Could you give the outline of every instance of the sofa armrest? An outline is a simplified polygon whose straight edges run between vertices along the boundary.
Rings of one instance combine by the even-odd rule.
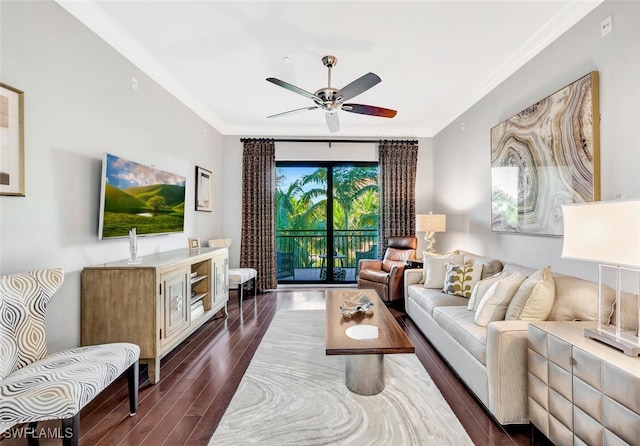
[[[405,308],[405,312],[408,307],[408,286],[420,283],[422,278],[423,270],[421,269],[404,269],[404,288],[403,292]]]
[[[489,409],[501,424],[523,424],[529,422],[527,404],[527,370],[528,344],[527,331],[528,321],[496,321],[489,324],[487,328],[487,354],[486,361],[488,380]]]
[[[404,273],[404,277],[405,283],[408,287],[408,285],[417,284],[421,281],[423,273],[423,269],[418,269],[412,268],[414,269],[405,269]]]

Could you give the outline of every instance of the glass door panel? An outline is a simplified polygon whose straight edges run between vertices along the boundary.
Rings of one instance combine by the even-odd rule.
[[[377,176],[378,169],[375,163],[359,166],[331,163],[319,163],[307,164],[278,162],[277,168],[276,213],[276,248],[278,281],[282,283],[332,283],[355,282],[357,271],[357,261],[361,258],[371,258],[377,248],[378,202]]]

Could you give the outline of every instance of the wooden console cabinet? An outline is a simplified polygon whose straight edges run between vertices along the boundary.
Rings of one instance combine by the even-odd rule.
[[[86,345],[114,342],[131,342],[139,345],[141,349],[140,361],[147,363],[150,383],[155,384],[160,380],[160,359],[174,348],[220,310],[227,312],[228,290],[228,250],[224,248],[203,248],[193,250],[183,249],[145,256],[140,264],[129,264],[126,260],[84,268],[81,279],[81,344]]]

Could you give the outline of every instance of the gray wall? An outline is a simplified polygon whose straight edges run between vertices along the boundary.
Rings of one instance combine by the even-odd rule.
[[[220,234],[222,223],[220,207],[222,199],[222,136],[54,2],[1,2],[1,82],[25,92],[25,116],[26,198],[0,196],[0,270],[1,274],[51,267],[64,267],[66,274],[65,281],[49,308],[47,322],[49,348],[53,351],[79,344],[80,322],[80,271],[86,266],[128,257],[128,242],[124,239],[99,241],[97,237],[99,188],[103,153],[108,152],[187,177],[186,227],[184,234],[139,239],[140,255],[187,247],[187,237],[213,238]],[[215,184],[214,213],[194,212],[195,165],[213,170]],[[131,76],[137,77],[138,91],[132,91]]]
[[[534,267],[549,265],[556,271],[597,281],[597,269],[594,264],[560,259],[563,238],[491,233],[490,229],[491,191],[490,164],[490,128],[593,70],[599,71],[600,80],[601,136],[601,200],[612,200],[618,193],[627,198],[638,198],[640,194],[640,43],[640,2],[605,2],[466,112],[434,138],[434,207],[447,215],[447,233],[437,235],[441,249],[461,248]],[[600,37],[600,21],[613,13],[613,33]]]

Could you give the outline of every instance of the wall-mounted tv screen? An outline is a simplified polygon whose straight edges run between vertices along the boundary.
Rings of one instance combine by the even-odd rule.
[[[184,232],[185,177],[160,170],[154,167],[141,164],[107,153],[103,159],[99,222],[99,239],[129,236],[129,230],[135,227],[137,235],[154,235]]]

